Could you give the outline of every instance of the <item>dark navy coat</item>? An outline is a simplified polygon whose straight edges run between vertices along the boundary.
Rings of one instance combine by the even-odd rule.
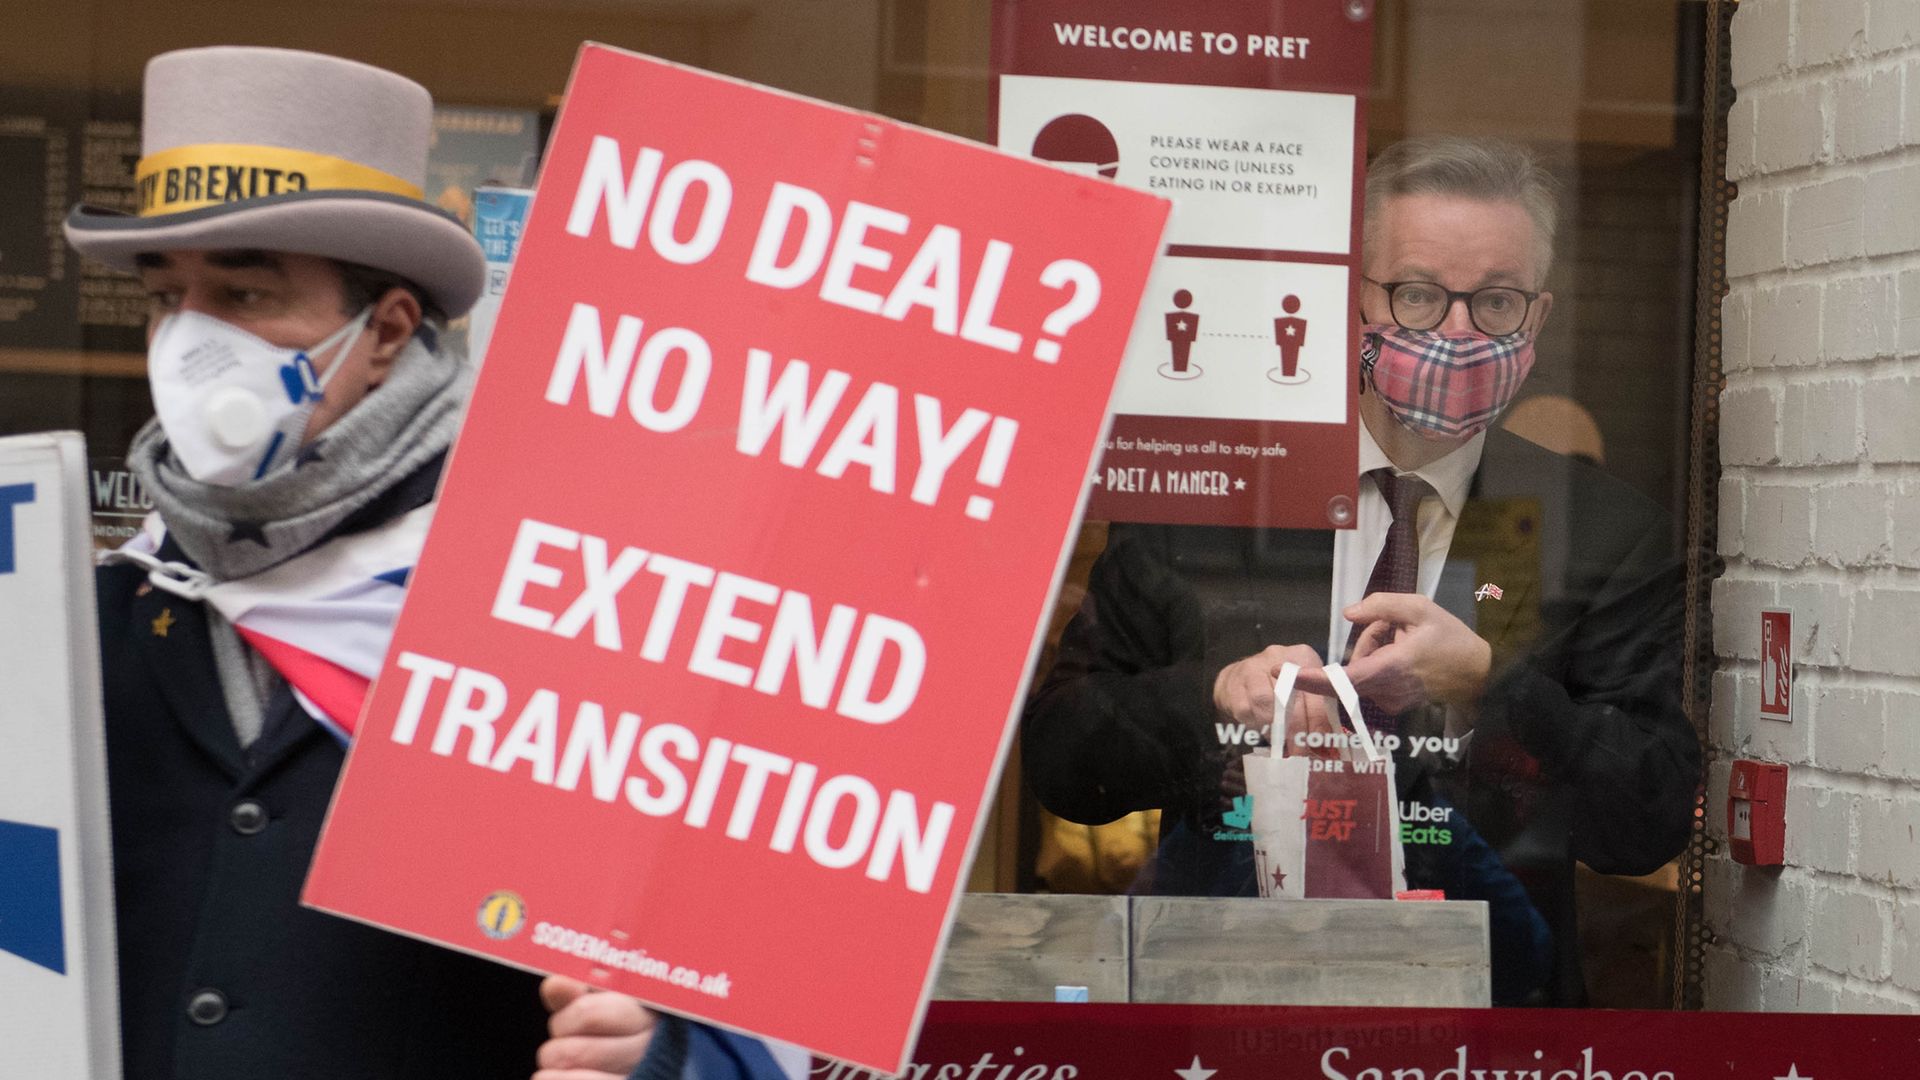
[[[299,895],[345,752],[304,713],[283,688],[268,705],[265,733],[251,748],[240,748],[224,703],[201,605],[148,586],[142,569],[124,565],[101,569],[98,578],[126,1080],[420,1080],[424,1078],[526,1080],[546,1027],[533,975],[299,906]],[[359,523],[403,508],[386,499]]]

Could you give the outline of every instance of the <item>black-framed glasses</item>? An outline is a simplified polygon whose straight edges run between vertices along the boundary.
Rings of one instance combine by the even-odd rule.
[[[1479,332],[1496,337],[1506,336],[1521,330],[1532,304],[1541,294],[1504,286],[1491,286],[1469,291],[1453,291],[1433,282],[1415,281],[1384,282],[1362,275],[1363,279],[1384,289],[1388,294],[1391,314],[1398,325],[1408,330],[1425,331],[1440,326],[1456,301],[1465,301],[1471,323]]]

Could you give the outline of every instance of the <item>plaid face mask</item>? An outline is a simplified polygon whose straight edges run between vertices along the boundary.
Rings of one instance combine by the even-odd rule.
[[[1361,371],[1398,423],[1428,439],[1455,439],[1484,431],[1512,399],[1530,372],[1535,356],[1533,335],[1527,331],[1495,339],[1479,334],[1445,335],[1432,331],[1414,331],[1388,324],[1367,324],[1362,327]]]

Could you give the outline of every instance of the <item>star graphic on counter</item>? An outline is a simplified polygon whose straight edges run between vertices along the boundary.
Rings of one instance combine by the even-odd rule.
[[[1787,1074],[1773,1079],[1775,1080],[1813,1080],[1813,1077],[1802,1075],[1797,1072],[1797,1063],[1792,1063]]]
[[[1236,478],[1234,481],[1234,489],[1237,491],[1245,490],[1246,486],[1246,481],[1242,478]]]
[[[1290,338],[1297,335],[1297,327],[1293,326],[1289,326],[1284,329],[1286,334]]]
[[[1188,328],[1187,322],[1183,319],[1176,321],[1176,330],[1180,332],[1185,332]]]
[[[1097,470],[1092,477],[1092,484],[1096,486],[1101,486],[1103,482],[1102,474]]]
[[[1284,889],[1285,875],[1281,869],[1275,868],[1272,873],[1273,883],[1276,890]]]
[[[1196,1054],[1187,1068],[1174,1070],[1175,1074],[1185,1080],[1208,1080],[1216,1074],[1217,1070],[1203,1067],[1197,1054]]]

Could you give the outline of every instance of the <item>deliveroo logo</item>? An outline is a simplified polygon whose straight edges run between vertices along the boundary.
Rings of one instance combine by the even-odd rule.
[[[1230,809],[1224,812],[1221,817],[1222,823],[1227,828],[1212,835],[1216,841],[1248,841],[1252,839],[1251,828],[1251,797],[1243,794],[1234,798]]]

